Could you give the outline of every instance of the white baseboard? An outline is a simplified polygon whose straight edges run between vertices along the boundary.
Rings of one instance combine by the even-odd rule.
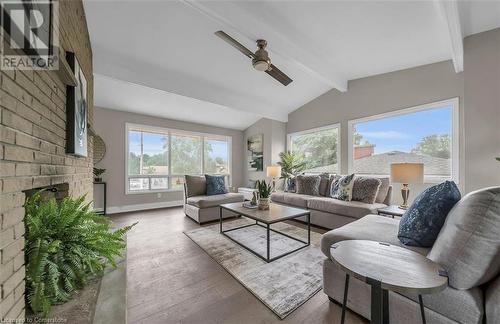
[[[183,206],[184,202],[182,199],[177,201],[168,201],[143,204],[126,205],[120,206],[112,206],[108,207],[106,213],[108,214],[112,214],[125,212],[145,210],[172,207]]]

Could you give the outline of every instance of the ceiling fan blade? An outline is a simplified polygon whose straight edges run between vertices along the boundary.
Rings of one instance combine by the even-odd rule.
[[[293,80],[275,66],[272,63],[271,66],[269,70],[265,71],[268,74],[281,83],[285,86],[286,86],[292,82]]]
[[[252,52],[240,43],[223,31],[219,31],[215,32],[215,36],[216,35],[244,54],[246,56],[252,59],[254,58],[254,53]]]

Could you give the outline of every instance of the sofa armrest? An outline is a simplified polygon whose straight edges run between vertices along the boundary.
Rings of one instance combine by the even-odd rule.
[[[183,185],[183,186],[184,203],[186,204],[187,202],[187,197],[188,199],[187,192],[187,186],[185,182]]]
[[[383,203],[389,206],[390,204],[391,206],[392,194],[393,190],[393,186],[391,184],[388,189],[388,191],[385,199]]]
[[[485,303],[486,323],[500,323],[500,274],[495,279],[491,280],[485,287]]]

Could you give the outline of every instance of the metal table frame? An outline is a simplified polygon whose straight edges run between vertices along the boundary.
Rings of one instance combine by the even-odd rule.
[[[388,290],[382,288],[380,281],[372,278],[367,278],[365,282],[371,286],[371,323],[378,324],[389,324],[389,305]],[[345,316],[349,283],[350,275],[346,273],[343,301],[342,305],[341,324],[345,324]],[[420,293],[418,296],[421,316],[423,324],[426,324],[425,312],[424,307],[422,296]]]
[[[310,212],[306,210],[303,214],[299,214],[291,218],[289,218],[272,222],[265,222],[254,217],[249,215],[241,214],[239,215],[255,220],[255,224],[250,224],[226,230],[223,230],[223,218],[222,213],[223,209],[225,209],[234,212],[233,210],[220,206],[220,233],[260,258],[269,263],[280,258],[288,255],[304,248],[310,245]],[[258,226],[266,228],[267,236],[267,253],[266,257],[265,257],[229,236],[225,233],[232,231],[252,226]],[[283,222],[284,221],[297,218],[303,216],[307,216],[307,242],[271,228],[270,226],[275,223]],[[271,231],[287,237],[296,241],[303,243],[304,245],[300,247],[271,258],[270,257],[270,233]]]

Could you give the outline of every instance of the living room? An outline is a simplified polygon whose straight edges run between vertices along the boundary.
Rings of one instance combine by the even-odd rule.
[[[500,52],[500,1],[151,1],[2,1],[2,43],[0,81],[0,149],[1,217],[0,322],[61,321],[72,323],[477,323],[500,323]],[[50,51],[34,45],[51,44]]]

